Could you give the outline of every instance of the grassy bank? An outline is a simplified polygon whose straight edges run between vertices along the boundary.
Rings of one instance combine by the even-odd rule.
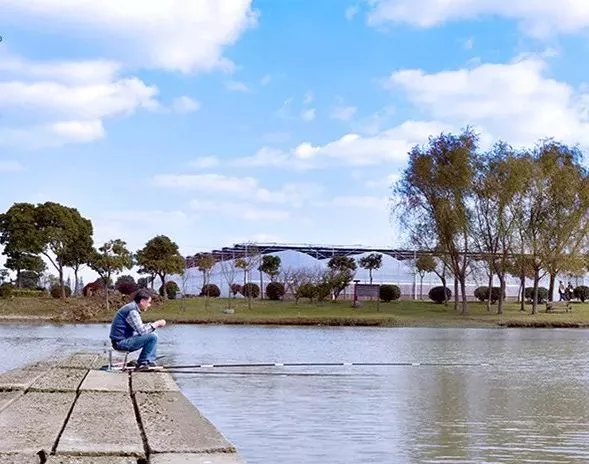
[[[349,301],[326,302],[319,305],[301,301],[298,305],[290,301],[254,301],[251,310],[244,299],[210,299],[206,305],[203,298],[172,300],[151,308],[144,316],[145,321],[163,318],[172,323],[208,324],[212,323],[231,324],[314,325],[397,326],[454,327],[589,327],[589,304],[574,303],[572,313],[544,313],[545,305],[539,305],[540,312],[535,315],[530,315],[531,305],[526,305],[526,312],[519,312],[519,303],[506,303],[504,315],[497,315],[495,306],[488,312],[484,303],[474,302],[469,303],[469,314],[463,315],[451,305],[445,306],[423,301],[400,301],[380,304],[378,310],[375,302],[365,301],[360,308],[352,308]],[[74,322],[74,309],[82,307],[86,309],[92,307],[92,301],[82,298],[71,298],[64,301],[50,298],[23,298],[0,300],[0,321],[31,320],[52,320],[62,322]],[[117,307],[108,312],[94,305],[86,322],[110,322]],[[230,306],[234,311],[233,315],[223,312]]]

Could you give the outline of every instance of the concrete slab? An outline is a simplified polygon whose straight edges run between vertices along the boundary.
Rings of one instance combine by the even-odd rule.
[[[10,404],[17,398],[22,395],[23,395],[23,391],[19,391],[15,390],[16,391],[12,391],[0,392],[0,411],[2,410]]]
[[[116,392],[81,392],[56,449],[57,455],[92,455],[109,454],[122,456],[131,455],[139,457],[145,457],[143,444],[130,395]]]
[[[215,453],[211,454],[207,453],[194,454],[176,453],[171,453],[167,454],[154,454],[150,456],[150,464],[245,464],[245,461],[241,457],[234,453]]]
[[[131,383],[133,392],[159,392],[180,391],[180,390],[171,374],[162,372],[133,372],[132,374],[132,383]]]
[[[76,397],[75,393],[57,393],[31,392],[21,396],[0,413],[0,453],[12,453],[33,454],[44,448],[48,453],[53,446],[64,423],[68,413]]]
[[[91,370],[82,383],[80,387],[80,391],[95,391],[118,392],[129,393],[129,377],[128,373],[118,372],[109,372],[105,371]]]
[[[157,392],[155,393],[136,393],[135,397],[147,439],[149,449],[153,452],[160,453],[234,452],[235,448],[226,439],[198,410],[181,392]]]
[[[82,382],[87,372],[86,370],[71,368],[56,368],[51,370],[37,380],[30,386],[29,391],[67,392],[72,391],[76,391]]]
[[[0,454],[0,464],[41,464],[41,459],[39,455],[33,454]]]
[[[14,369],[0,374],[0,390],[25,390],[31,386],[35,381],[49,371],[47,371],[32,369]]]
[[[98,359],[99,355],[98,353],[94,354],[86,353],[76,353],[65,359],[57,364],[57,367],[63,368],[67,368],[90,369],[95,365],[93,363]]]
[[[137,458],[133,457],[105,456],[50,456],[46,463],[47,464],[137,464]]]

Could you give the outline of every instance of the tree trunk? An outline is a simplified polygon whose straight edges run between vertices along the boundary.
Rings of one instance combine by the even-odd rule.
[[[78,288],[79,282],[78,275],[79,267],[77,266],[75,267],[74,268],[74,273],[75,279],[74,288],[72,292],[72,294],[77,295]]]
[[[466,291],[466,277],[463,273],[460,277],[460,285],[462,300],[462,315],[464,315],[468,313],[468,307]]]
[[[63,266],[59,265],[59,271],[58,269],[59,274],[59,278],[61,290],[61,298],[64,299],[66,298],[65,291],[63,276]]]
[[[260,269],[260,297],[263,301],[264,297],[264,293],[263,280],[263,273]]]
[[[525,311],[525,275],[521,273],[520,278],[520,292],[518,296],[520,296],[520,311]]]
[[[20,268],[16,270],[16,274],[17,288],[22,288],[21,279],[21,270]],[[10,282],[10,279],[9,280]]]
[[[445,291],[447,287],[447,281],[444,275],[441,278],[442,286],[444,290],[444,305],[448,307],[448,303],[447,292]]]
[[[549,301],[554,301],[553,298],[554,289],[556,276],[556,273],[550,273],[549,278],[548,300]]]
[[[369,272],[369,281],[370,285],[372,285],[373,279],[372,274],[372,270],[370,267]]]
[[[491,308],[492,289],[493,279],[493,273],[491,272],[489,273],[488,286],[488,292],[486,306],[487,311],[490,312]]]
[[[504,274],[498,274],[498,276],[500,283],[500,293],[498,303],[497,313],[498,315],[503,314],[503,302],[504,304],[503,296],[505,292],[506,287],[505,276]]]
[[[533,295],[532,309],[532,313],[533,315],[537,314],[538,298],[539,276],[539,271],[535,269],[534,274]]]
[[[423,300],[423,277],[424,276],[420,275],[420,300]]]
[[[456,311],[458,310],[459,296],[459,281],[457,277],[455,275],[454,280],[454,310]]]

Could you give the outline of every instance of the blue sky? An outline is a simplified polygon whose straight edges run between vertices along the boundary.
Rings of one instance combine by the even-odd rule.
[[[457,131],[468,123],[480,131],[483,145],[501,138],[517,146],[530,145],[543,136],[586,146],[589,141],[585,63],[588,49],[589,3],[567,0],[552,4],[526,0],[355,0],[218,0],[102,1],[86,0],[0,1],[0,206],[3,211],[16,201],[54,201],[73,206],[94,222],[96,243],[122,237],[134,251],[156,234],[166,234],[176,241],[184,255],[245,241],[381,246],[403,246],[399,232],[389,219],[389,186],[404,167],[409,148],[444,130]]]

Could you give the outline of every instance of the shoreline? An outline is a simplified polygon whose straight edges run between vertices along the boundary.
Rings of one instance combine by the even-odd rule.
[[[329,318],[295,318],[287,317],[285,318],[251,319],[205,318],[191,318],[168,321],[168,325],[229,325],[283,327],[353,327],[396,328],[430,328],[434,329],[463,328],[483,328],[496,329],[519,328],[559,328],[584,329],[589,328],[589,322],[579,321],[531,320],[527,321],[523,320],[484,321],[468,319],[459,322],[455,320],[429,320],[425,321],[407,320],[406,321],[393,319],[387,320],[372,320],[360,318],[335,317]],[[33,324],[46,323],[61,325],[67,324],[78,325],[111,324],[111,319],[96,319],[83,321],[67,320],[50,316],[9,314],[0,316],[0,325],[6,325],[14,323],[29,323]]]

